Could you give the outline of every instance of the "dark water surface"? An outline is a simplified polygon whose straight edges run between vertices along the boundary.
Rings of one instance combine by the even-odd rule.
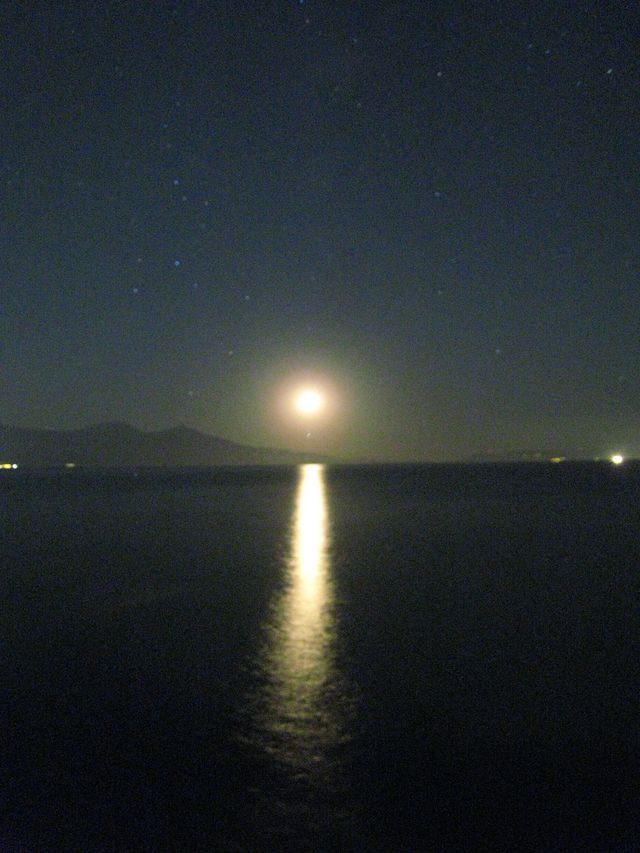
[[[3,723],[0,851],[394,850],[633,851],[640,849],[639,665],[640,467],[585,463],[556,465],[329,467],[102,474],[72,471],[52,476],[4,471],[0,483],[2,533],[1,688]]]

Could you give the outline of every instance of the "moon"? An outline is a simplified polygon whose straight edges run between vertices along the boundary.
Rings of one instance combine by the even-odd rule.
[[[321,392],[312,388],[305,388],[298,391],[295,395],[294,402],[294,406],[297,412],[304,416],[312,416],[318,414],[324,407],[324,398]]]

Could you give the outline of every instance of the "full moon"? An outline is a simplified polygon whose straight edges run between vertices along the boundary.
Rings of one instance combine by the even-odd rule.
[[[309,416],[319,413],[324,408],[324,399],[322,394],[318,391],[314,389],[304,389],[297,392],[294,399],[294,405],[297,412],[302,415]]]

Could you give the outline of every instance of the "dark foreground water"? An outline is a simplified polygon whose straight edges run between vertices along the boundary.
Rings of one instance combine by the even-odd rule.
[[[0,684],[3,716],[0,806],[0,851],[162,851],[392,850],[635,851],[640,849],[639,667],[640,467],[599,464],[258,469],[98,475],[72,471],[46,477],[6,471],[0,481],[2,537]]]

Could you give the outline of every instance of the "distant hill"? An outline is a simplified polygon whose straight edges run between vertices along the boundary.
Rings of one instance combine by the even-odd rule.
[[[473,463],[494,463],[517,462],[535,462],[579,460],[593,460],[599,457],[597,449],[580,448],[569,450],[554,448],[545,448],[540,450],[504,451],[492,454],[476,454],[464,460]]]
[[[108,423],[75,430],[63,431],[32,429],[0,425],[0,462],[16,463],[20,466],[43,468],[62,466],[72,463],[78,466],[105,467],[252,465],[295,464],[312,461],[328,461],[320,457],[285,450],[247,446],[202,433],[185,426],[159,431],[146,432],[123,423]]]

